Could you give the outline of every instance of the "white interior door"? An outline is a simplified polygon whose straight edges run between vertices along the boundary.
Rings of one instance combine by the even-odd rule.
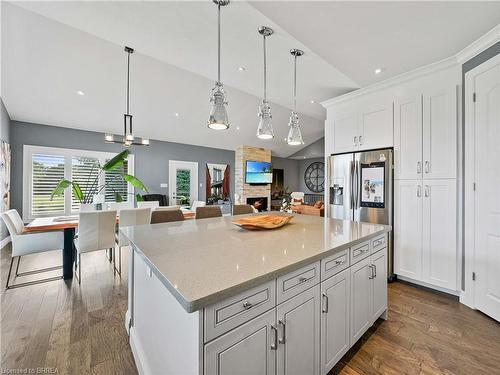
[[[170,205],[180,204],[188,200],[190,205],[194,200],[198,200],[198,162],[193,162],[170,160],[169,163],[169,189]]]
[[[470,120],[474,130],[474,163],[472,167],[475,173],[474,180],[475,184],[474,205],[474,252],[475,292],[474,301],[475,307],[494,318],[500,321],[500,146],[500,55],[499,55],[469,72],[467,80],[467,91],[475,93],[475,100],[472,104]],[[471,95],[467,100],[473,99]]]

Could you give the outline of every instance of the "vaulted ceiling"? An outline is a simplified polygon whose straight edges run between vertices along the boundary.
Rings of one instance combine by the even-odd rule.
[[[125,60],[124,45],[132,46],[137,52],[132,57],[131,80],[131,108],[137,135],[156,139],[230,149],[242,144],[271,148],[276,156],[289,156],[299,150],[285,144],[292,91],[292,58],[288,52],[291,47],[306,51],[298,66],[298,106],[306,146],[323,137],[325,112],[318,102],[356,89],[455,54],[500,22],[500,2],[386,2],[325,2],[293,1],[233,2],[222,10],[222,78],[228,93],[231,128],[224,132],[210,131],[206,126],[209,109],[208,98],[216,76],[216,7],[211,1],[125,2],[106,1],[94,2],[56,2],[2,2],[2,97],[12,119],[97,131],[121,133],[125,98]],[[262,40],[256,31],[259,25],[271,26],[276,32],[268,41],[268,89],[273,111],[273,121],[276,137],[269,142],[256,139],[257,109],[262,93]],[[372,72],[379,67],[384,69],[378,76]],[[79,89],[86,95],[77,95]]]

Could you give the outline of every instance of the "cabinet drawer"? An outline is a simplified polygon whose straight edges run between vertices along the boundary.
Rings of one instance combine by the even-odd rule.
[[[350,264],[352,265],[370,255],[370,242],[368,241],[354,246],[350,248]]]
[[[349,267],[349,256],[348,249],[341,252],[321,260],[321,281],[325,280],[331,276],[332,276]]]
[[[277,279],[277,302],[279,304],[309,288],[320,282],[320,263],[319,261],[301,268],[286,275],[282,276]]]
[[[234,296],[204,309],[204,342],[207,342],[236,327],[264,312],[272,308],[276,305],[276,291],[275,280],[272,281]]]
[[[387,236],[388,235],[384,234],[371,240],[372,246],[372,253],[373,253],[387,246]]]

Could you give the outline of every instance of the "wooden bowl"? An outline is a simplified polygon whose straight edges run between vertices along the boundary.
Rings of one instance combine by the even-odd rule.
[[[251,216],[245,217],[232,221],[232,223],[244,229],[251,230],[255,230],[274,229],[282,227],[288,223],[293,219],[293,216],[285,215],[260,215],[256,216]]]

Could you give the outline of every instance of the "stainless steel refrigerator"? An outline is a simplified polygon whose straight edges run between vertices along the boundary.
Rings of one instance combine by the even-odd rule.
[[[393,225],[393,149],[379,149],[352,153],[334,154],[329,157],[329,216],[334,218],[382,224]],[[393,246],[392,231],[389,235],[388,260],[388,278],[391,282],[394,277],[393,258]]]

